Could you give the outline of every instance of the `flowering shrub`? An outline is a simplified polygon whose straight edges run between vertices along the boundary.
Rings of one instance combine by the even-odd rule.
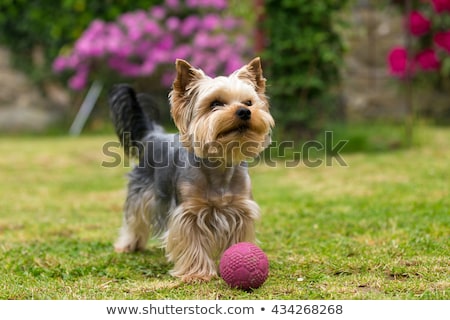
[[[248,40],[238,33],[242,28],[242,21],[234,17],[221,14],[227,6],[227,0],[166,0],[161,6],[154,6],[148,10],[140,10],[123,14],[115,22],[107,22],[100,20],[94,20],[77,41],[69,55],[58,56],[53,63],[53,71],[58,72],[68,71],[75,73],[69,80],[69,85],[72,89],[79,90],[85,88],[90,77],[100,77],[101,73],[113,71],[122,76],[134,78],[154,76],[165,86],[170,85],[174,77],[174,62],[176,58],[186,59],[195,66],[201,68],[208,74],[212,76],[222,73],[230,73],[242,65],[249,50]]]
[[[120,13],[148,7],[154,4],[161,3],[162,0],[130,0],[98,1],[74,0],[55,1],[41,0],[1,0],[0,6],[0,44],[11,51],[11,61],[15,67],[24,72],[43,88],[46,83],[56,80],[52,71],[51,65],[56,56],[62,51],[67,51],[68,44],[73,44],[80,36],[94,18],[99,18],[109,21],[115,20]],[[36,64],[35,53],[39,52],[41,59]]]
[[[443,76],[450,76],[450,0],[421,0],[418,4],[416,9],[406,14],[405,23],[407,30],[414,38],[414,42],[411,47],[411,53],[404,46],[396,46],[388,53],[388,62],[390,74],[397,77],[402,78],[416,75],[422,72],[438,72]]]

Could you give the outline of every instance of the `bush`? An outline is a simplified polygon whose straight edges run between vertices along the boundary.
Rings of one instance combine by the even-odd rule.
[[[343,45],[340,35],[335,31],[334,22],[335,13],[342,9],[347,2],[346,0],[326,0],[320,1],[298,0],[266,0],[265,34],[268,40],[267,51],[265,55],[271,84],[269,91],[278,127],[284,126],[284,134],[297,136],[306,128],[315,128],[322,113],[329,112],[330,105],[328,95],[332,86],[338,84],[340,67],[342,63]],[[320,103],[323,98],[329,102]]]
[[[413,38],[409,47],[396,46],[389,52],[388,57],[389,70],[392,75],[402,79],[410,77],[424,77],[428,74],[436,73],[441,80],[450,77],[450,0],[433,0],[426,3],[417,3],[412,7],[412,11],[405,13],[405,22],[406,30]]]
[[[227,14],[224,10],[227,6],[227,0],[188,1],[166,0],[162,5],[154,6],[149,10],[139,10],[122,14],[114,22],[106,22],[98,19],[92,22],[77,41],[68,55],[61,55],[53,63],[54,70],[58,72],[67,71],[73,75],[69,81],[69,86],[76,90],[85,88],[88,81],[96,78],[106,80],[111,72],[115,74],[116,82],[119,77],[132,79],[147,78],[151,77],[155,86],[162,84],[164,88],[170,86],[174,78],[174,61],[179,58],[187,60],[210,76],[215,76],[223,73],[228,74],[237,69],[246,62],[249,50],[248,40],[242,33],[243,21]]]
[[[15,65],[30,74],[35,76],[35,80],[41,80],[50,75],[50,65],[53,60],[61,51],[65,51],[68,45],[72,45],[90,23],[96,18],[111,20],[123,12],[140,8],[147,8],[156,2],[160,4],[161,0],[137,0],[133,1],[121,0],[109,0],[99,1],[77,0],[51,1],[41,0],[1,0],[0,5],[0,42],[12,50]],[[32,57],[35,48],[41,48],[44,56],[43,65],[38,69],[34,63]]]
[[[388,52],[387,61],[390,75],[399,79],[401,84],[406,86],[410,104],[409,111],[410,123],[417,112],[421,116],[433,119],[440,124],[449,124],[450,107],[448,101],[448,92],[450,88],[450,0],[433,0],[429,1],[411,1],[410,11],[404,13],[405,25],[405,31],[410,38],[405,45],[396,45]],[[405,0],[397,0],[396,3],[405,8]],[[412,94],[409,90],[414,86],[414,103],[411,98]]]

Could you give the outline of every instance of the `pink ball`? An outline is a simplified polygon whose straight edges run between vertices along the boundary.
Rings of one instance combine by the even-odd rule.
[[[221,276],[230,287],[246,290],[255,289],[261,286],[267,278],[269,270],[269,264],[266,254],[257,246],[251,243],[242,242],[233,245],[224,252],[220,261],[219,268]]]

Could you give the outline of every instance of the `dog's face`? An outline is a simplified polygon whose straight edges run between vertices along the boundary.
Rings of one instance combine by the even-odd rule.
[[[193,151],[198,157],[216,160],[222,160],[228,164],[237,164],[246,159],[255,157],[266,147],[270,144],[270,132],[275,122],[270,114],[268,101],[265,95],[265,80],[263,76],[259,57],[255,58],[247,65],[236,71],[228,77],[222,77],[210,78],[201,70],[193,68],[190,64],[183,60],[177,60],[176,65],[177,76],[173,84],[173,89],[170,95],[171,113],[175,123],[180,132],[180,139],[185,147]]]

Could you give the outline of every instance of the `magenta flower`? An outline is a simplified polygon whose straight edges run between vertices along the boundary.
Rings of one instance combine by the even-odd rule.
[[[205,17],[202,24],[202,27],[207,30],[212,30],[216,29],[219,25],[221,20],[219,16],[215,14],[209,14],[205,16]]]
[[[75,75],[70,78],[69,81],[69,85],[72,89],[76,90],[80,90],[84,88],[86,86],[89,73],[89,69],[87,66],[83,66],[78,69],[78,70]]]
[[[186,3],[188,7],[193,8],[214,8],[220,10],[225,9],[227,6],[227,1],[225,0],[186,0]]]
[[[152,74],[156,68],[157,66],[156,61],[150,56],[149,55],[142,65],[140,69],[141,69],[140,72],[142,76],[144,76],[148,74]]]
[[[208,47],[208,46],[210,42],[210,38],[206,32],[200,32],[196,34],[194,38],[194,45],[197,47],[201,48]]]
[[[401,47],[395,47],[389,52],[388,57],[389,70],[392,75],[403,78],[407,75],[408,71],[408,56],[407,51],[405,48]]]
[[[174,49],[172,53],[172,60],[174,61],[177,59],[188,59],[188,57],[192,52],[192,51],[191,47],[185,44],[183,45],[181,45]]]
[[[225,0],[198,0],[198,5],[200,6],[207,7],[211,7],[220,10],[225,9],[227,6],[227,1]]]
[[[156,22],[153,20],[149,19],[143,23],[143,29],[144,33],[152,35],[156,37],[160,36],[163,32],[157,22]]]
[[[176,75],[174,71],[166,71],[162,76],[161,81],[164,86],[168,87],[173,83],[173,79],[174,81]]]
[[[215,48],[222,48],[226,47],[227,39],[227,37],[223,34],[220,34],[210,37],[209,44],[210,47]]]
[[[67,66],[66,57],[60,56],[53,61],[52,67],[53,71],[57,73],[61,72],[66,69]]]
[[[226,64],[226,69],[225,73],[229,75],[230,74],[238,69],[243,63],[242,59],[238,56],[234,54],[229,57],[229,59]]]
[[[430,20],[425,17],[421,12],[417,11],[412,11],[409,15],[407,19],[407,26],[411,34],[415,36],[421,36],[425,34],[430,31],[431,24]]]
[[[445,11],[450,12],[450,0],[432,0],[433,7],[434,9],[437,13],[441,13]]]
[[[434,71],[439,69],[440,67],[440,62],[434,50],[432,49],[425,49],[417,54],[414,58],[415,63],[423,70],[426,71]]]
[[[150,15],[154,18],[158,20],[164,19],[166,15],[166,11],[163,7],[159,6],[153,6],[150,11]]]
[[[175,17],[171,17],[166,20],[166,25],[168,29],[168,30],[172,31],[176,31],[180,24],[180,22],[179,18]]]
[[[242,20],[225,15],[222,9],[226,8],[227,0],[165,0],[161,6],[154,6],[148,11],[141,10],[125,13],[112,22],[97,20],[93,21],[74,45],[70,55],[57,57],[52,64],[54,72],[71,71],[75,74],[69,79],[69,87],[78,90],[84,88],[91,77],[102,77],[105,70],[114,71],[120,75],[130,77],[158,77],[157,81],[167,86],[174,80],[173,65],[176,58],[188,59],[194,66],[202,69],[208,74],[212,76],[220,73],[233,71],[242,64],[242,58],[250,49],[249,41],[239,29]],[[186,7],[193,9],[191,14],[186,14]],[[227,32],[216,32],[220,29]]]
[[[165,3],[167,6],[167,7],[175,9],[176,8],[179,6],[179,0],[166,0]]]
[[[198,17],[193,15],[194,16],[189,16],[185,19],[184,20],[180,28],[181,35],[186,36],[190,35],[201,25],[201,21],[200,20]]]
[[[103,38],[105,50],[106,52],[113,53],[120,51],[120,50],[123,45],[123,41],[124,35],[121,28],[118,26],[114,24],[110,23],[111,24],[108,24],[105,31],[104,30]]]
[[[447,31],[443,32],[439,32],[435,34],[434,39],[434,43],[439,47],[443,49],[449,54],[450,54],[450,31]]]

